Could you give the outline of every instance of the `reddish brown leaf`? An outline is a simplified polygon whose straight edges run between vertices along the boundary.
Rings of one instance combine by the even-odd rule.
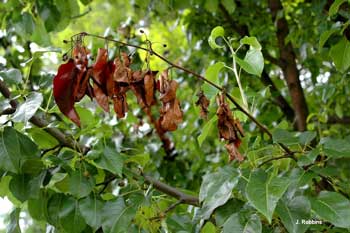
[[[92,68],[93,72],[92,72],[94,79],[94,83],[93,88],[95,97],[97,102],[104,110],[104,111],[109,112],[109,105],[107,91],[107,79],[110,74],[109,73],[108,60],[107,62],[108,56],[108,51],[105,49],[101,49],[101,47],[98,51],[98,55],[97,56],[96,61]]]
[[[210,103],[210,102],[203,93],[202,91],[198,93],[198,99],[196,103],[196,105],[200,107],[200,114],[201,118],[206,119],[207,119],[208,111],[208,107]]]
[[[155,94],[155,80],[153,75],[152,72],[150,72],[145,75],[144,80],[145,98],[146,105],[149,106],[153,105],[156,102],[154,94]]]
[[[74,123],[80,127],[80,120],[78,115],[74,107],[74,103],[75,101],[73,93],[74,86],[74,80],[78,72],[79,72],[75,65],[73,60],[71,59],[65,64],[63,64],[59,67],[58,72],[53,81],[53,94],[57,105],[61,112],[74,122]]]
[[[229,161],[231,161],[235,159],[237,159],[239,161],[243,161],[244,159],[244,158],[240,153],[238,150],[238,146],[236,146],[236,143],[232,142],[229,143],[225,145],[225,146],[229,154]],[[240,144],[240,140],[238,139],[239,140],[239,144]]]
[[[116,113],[118,118],[124,118],[125,116],[125,114],[128,110],[128,105],[126,99],[126,93],[129,88],[130,87],[122,87],[117,84],[119,83],[115,83],[113,101],[114,105],[114,109]]]
[[[160,123],[163,130],[168,131],[173,131],[177,129],[177,125],[182,122],[183,118],[183,114],[181,110],[179,101],[176,99],[172,101],[164,104],[161,110],[161,114]]]
[[[74,57],[74,62],[77,68],[82,71],[86,71],[86,68],[88,64],[88,57],[89,52],[85,47],[78,43],[74,46],[74,47],[72,51],[73,59]]]
[[[117,82],[119,82],[130,83],[132,78],[132,74],[131,69],[126,66],[125,67],[124,60],[123,64],[119,58],[120,57],[116,57],[114,61],[115,69],[113,75],[113,80]]]

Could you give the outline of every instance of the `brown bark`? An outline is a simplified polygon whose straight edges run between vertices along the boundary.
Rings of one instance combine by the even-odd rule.
[[[297,129],[300,131],[306,131],[306,120],[308,113],[308,109],[306,101],[300,81],[299,76],[299,72],[297,68],[296,60],[296,56],[291,43],[285,43],[286,38],[289,33],[288,22],[284,17],[276,18],[278,11],[283,10],[280,0],[269,0],[269,8],[270,8],[273,21],[276,21],[276,28],[277,26],[276,34],[278,42],[278,46],[280,51],[281,68],[283,72],[285,80],[287,84],[292,101],[292,105],[294,109],[296,120]]]

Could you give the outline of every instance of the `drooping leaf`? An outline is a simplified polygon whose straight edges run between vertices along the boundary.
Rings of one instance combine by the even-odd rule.
[[[41,93],[36,92],[32,92],[27,96],[26,101],[21,104],[16,110],[16,111],[13,116],[13,121],[18,122],[28,122],[30,119],[36,112],[40,106],[43,100],[43,97]]]
[[[321,191],[317,198],[311,198],[311,205],[312,209],[320,218],[330,222],[338,227],[346,228],[350,228],[350,210],[349,205],[350,207],[350,201],[342,195],[336,192],[325,191]]]
[[[262,170],[258,169],[251,172],[249,180],[246,187],[246,192],[247,198],[252,205],[261,213],[265,216],[271,224],[272,216],[278,201],[282,196],[287,189],[290,183],[290,180],[284,177],[278,177],[270,175]]]
[[[206,119],[207,119],[208,111],[208,107],[210,103],[210,102],[203,93],[203,91],[202,91],[200,92],[199,92],[197,96],[198,96],[198,99],[195,104],[200,107],[200,114],[201,118]]]
[[[332,34],[333,34],[339,30],[340,29],[334,28],[323,32],[320,37],[319,44],[319,50],[321,50],[325,44]]]
[[[284,226],[290,233],[303,233],[308,229],[310,225],[305,224],[301,224],[300,220],[305,219],[310,219],[310,215],[311,207],[309,200],[304,196],[297,196],[289,200],[285,199],[281,199],[278,203],[276,208],[276,212],[281,219]]]
[[[218,207],[226,203],[230,197],[233,189],[238,182],[239,178],[239,174],[236,169],[231,167],[227,166],[223,168],[220,168],[218,172],[206,174],[203,178],[203,182],[202,182],[199,195],[199,199],[203,204],[200,213],[201,218],[208,219],[214,210]]]
[[[77,233],[82,233],[86,226],[86,223],[79,210],[79,201],[71,197],[64,199],[63,200],[59,213],[59,223],[66,232]]]
[[[256,37],[251,36],[251,37],[246,36],[240,40],[240,41],[241,44],[245,44],[251,46],[251,49],[260,50],[261,50],[261,46]]]
[[[329,52],[329,54],[333,61],[338,71],[344,72],[349,68],[350,64],[350,43],[344,36],[338,43],[332,46]]]
[[[102,226],[102,214],[103,214],[102,210],[104,206],[104,203],[95,196],[89,196],[79,201],[79,207],[80,213],[85,220],[86,223],[95,231]]]
[[[32,176],[25,174],[14,175],[10,182],[9,186],[10,190],[15,197],[20,201],[23,202],[31,198],[38,198],[40,193],[40,188],[44,178],[45,173],[42,173],[37,176]]]
[[[145,98],[146,105],[149,106],[153,105],[156,101],[155,96],[155,90],[156,88],[154,76],[155,74],[152,72],[148,72],[144,77]]]
[[[75,65],[72,59],[65,64],[63,64],[59,67],[57,75],[54,77],[53,86],[53,94],[57,105],[62,113],[70,119],[76,124],[80,127],[80,120],[78,115],[74,107],[75,98],[73,93],[74,87],[74,80],[78,72],[78,70]]]
[[[256,49],[252,49],[248,50],[243,60],[238,57],[239,56],[234,55],[236,61],[242,69],[246,71],[247,73],[259,76],[261,76],[264,66],[264,59],[261,51]]]
[[[347,1],[345,0],[335,0],[332,4],[329,9],[329,15],[331,16],[335,15],[338,11],[339,7],[345,2]]]
[[[208,39],[208,42],[211,48],[214,49],[219,48],[223,48],[224,46],[219,45],[216,43],[216,39],[219,37],[224,37],[225,32],[223,27],[222,26],[218,26],[213,29],[212,30],[210,35]]]
[[[45,211],[47,210],[48,195],[46,191],[41,191],[38,198],[34,198],[29,199],[27,203],[28,205],[28,210],[31,217],[36,220],[41,221],[46,221]]]

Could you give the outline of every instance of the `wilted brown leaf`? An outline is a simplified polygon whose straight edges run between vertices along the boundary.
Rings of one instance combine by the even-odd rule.
[[[131,70],[128,66],[130,65],[130,61],[128,57],[125,53],[122,53],[123,58],[124,58],[123,62],[121,61],[119,57],[116,57],[114,61],[115,69],[113,75],[113,80],[117,82],[119,82],[130,83],[132,80],[132,74]]]
[[[160,114],[161,112],[160,122],[162,129],[166,131],[173,131],[177,129],[177,125],[182,122],[183,118],[183,114],[181,110],[179,101],[176,99],[172,101],[164,104],[161,109]]]
[[[198,101],[197,99],[196,105],[200,107],[200,114],[201,118],[206,119],[207,119],[208,111],[208,107],[210,103],[210,102],[206,97],[202,91],[200,91],[197,96],[198,96]]]
[[[128,106],[126,97],[126,93],[129,88],[130,87],[125,87],[121,86],[120,87],[118,83],[115,83],[114,90],[113,102],[114,104],[114,110],[116,113],[118,118],[124,118],[125,116],[125,114],[128,110]]]
[[[236,146],[236,143],[232,142],[229,143],[225,145],[225,146],[229,154],[229,161],[231,161],[235,159],[237,159],[239,161],[243,161],[244,159],[244,158],[240,153],[238,150],[238,146]]]
[[[152,72],[148,72],[144,77],[144,81],[145,97],[145,102],[147,106],[150,106],[154,104],[156,100],[155,99],[155,80]]]

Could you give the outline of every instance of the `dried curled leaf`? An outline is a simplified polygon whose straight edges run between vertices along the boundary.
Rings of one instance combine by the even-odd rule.
[[[156,102],[155,97],[155,81],[153,72],[149,72],[144,76],[144,80],[145,98],[145,102],[147,106],[151,106],[152,105]]]
[[[107,81],[107,77],[109,76],[108,57],[108,53],[106,49],[103,49],[99,48],[97,56],[96,61],[92,68],[92,74],[94,81],[93,89],[94,95],[98,104],[102,107],[104,111],[109,112],[109,105],[107,91],[106,87]]]
[[[218,108],[217,112],[218,120],[218,124],[219,134],[220,138],[227,140],[229,143],[225,146],[228,151],[230,155],[230,161],[235,158],[236,158],[240,161],[244,159],[243,158],[240,154],[239,155],[238,148],[241,142],[239,136],[244,136],[244,133],[239,121],[233,117],[232,113],[229,108],[229,105],[225,102],[225,98],[223,94],[217,98]]]
[[[208,107],[210,103],[210,102],[206,97],[203,92],[204,91],[200,91],[197,96],[198,96],[198,100],[196,101],[196,105],[200,107],[200,114],[201,118],[206,119],[207,119],[208,111]]]
[[[114,105],[114,109],[116,113],[118,118],[124,118],[125,116],[125,114],[128,110],[128,105],[126,99],[126,92],[128,91],[129,87],[125,87],[121,86],[117,83],[115,83],[113,101]]]
[[[160,111],[160,117],[159,121],[161,126],[163,130],[168,131],[173,131],[177,129],[177,125],[182,122],[183,118],[183,114],[181,110],[179,101],[176,98],[176,92],[178,85],[175,80],[168,80],[168,69],[162,72],[160,79],[160,90],[161,94],[160,99],[162,101],[163,105]]]
[[[131,62],[126,53],[122,53],[123,61],[123,62],[121,61],[119,57],[116,57],[114,61],[115,68],[113,76],[113,80],[117,82],[119,82],[130,83],[132,80],[132,72],[129,66]]]
[[[73,94],[74,86],[74,80],[78,72],[81,72],[75,67],[74,60],[70,59],[67,63],[63,64],[59,67],[58,72],[53,81],[53,94],[57,105],[61,112],[65,115],[77,125],[80,127],[80,120],[78,115],[74,107],[75,98]]]

